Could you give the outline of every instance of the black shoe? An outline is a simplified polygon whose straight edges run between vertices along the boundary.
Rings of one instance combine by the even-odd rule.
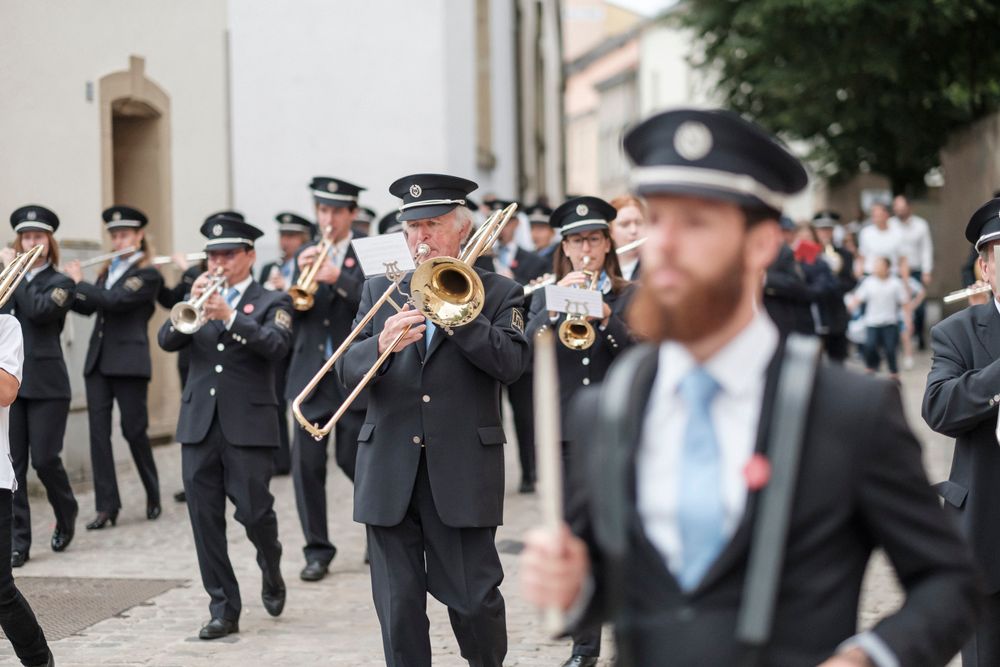
[[[63,529],[57,524],[51,537],[51,547],[54,552],[62,552],[70,545],[75,533],[75,523],[67,530]]]
[[[21,567],[29,560],[29,556],[28,552],[12,551],[11,554],[11,568],[17,568]]]
[[[105,528],[109,522],[112,527],[116,525],[118,510],[111,512],[99,512],[93,520],[85,526],[87,530],[99,530]]]
[[[572,655],[570,659],[563,663],[562,667],[595,667],[598,663],[598,657],[592,656]]]
[[[53,654],[48,650],[48,655],[45,663],[38,663],[36,667],[55,667],[55,663]]]
[[[156,520],[160,516],[162,512],[161,506],[158,501],[155,503],[147,503],[146,514],[148,520]]]
[[[202,627],[199,633],[199,639],[206,640],[211,640],[221,638],[231,634],[235,634],[239,632],[238,622],[219,618],[212,618],[206,625]]]
[[[535,492],[535,484],[534,480],[530,479],[522,479],[519,488],[519,493],[524,494],[530,494]]]
[[[328,565],[316,560],[308,561],[307,564],[300,573],[300,578],[305,581],[313,582],[322,580],[328,572]]]
[[[270,615],[276,617],[281,614],[286,600],[286,588],[283,579],[278,572],[276,579],[264,574],[261,597],[264,607]]]
[[[173,498],[175,502],[182,503],[186,503],[186,494],[184,489],[173,494]]]

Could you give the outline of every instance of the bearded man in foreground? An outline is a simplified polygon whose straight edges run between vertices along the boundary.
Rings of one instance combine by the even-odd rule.
[[[971,630],[980,595],[966,548],[941,510],[922,468],[919,445],[904,419],[898,388],[888,382],[816,363],[818,349],[803,337],[782,338],[759,304],[763,273],[780,248],[779,216],[785,199],[806,187],[807,176],[799,161],[759,128],[728,112],[680,109],[650,118],[625,136],[625,149],[634,163],[633,185],[649,204],[648,239],[642,250],[643,274],[629,322],[650,344],[637,346],[613,366],[603,386],[581,395],[575,415],[587,435],[575,457],[581,464],[570,479],[568,523],[557,533],[537,529],[528,535],[522,559],[522,590],[530,602],[565,612],[567,632],[613,622],[621,664],[646,665],[890,666],[943,665],[956,653]],[[866,566],[875,547],[883,548],[907,594],[903,607],[862,633],[857,630],[858,598]]]

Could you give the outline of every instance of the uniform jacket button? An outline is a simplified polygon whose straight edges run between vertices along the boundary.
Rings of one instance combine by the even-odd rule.
[[[590,379],[588,378],[583,378],[582,383],[585,386],[590,384]]]
[[[584,357],[582,360],[582,364],[586,366],[590,364],[590,358],[588,357]]]
[[[216,390],[215,388],[211,388],[209,392],[211,397],[216,395]]]
[[[222,365],[216,365],[215,368],[215,372],[218,373],[222,373],[223,369]]]
[[[421,443],[421,439],[420,436],[413,436],[412,441],[415,444],[419,444]]]
[[[224,344],[220,343],[217,346],[217,350],[221,352],[222,350],[223,352],[225,348]]]
[[[429,403],[431,399],[430,396],[425,394],[425,395],[422,396],[422,399],[424,403]]]

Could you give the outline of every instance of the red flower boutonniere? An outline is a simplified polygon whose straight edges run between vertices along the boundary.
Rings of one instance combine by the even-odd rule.
[[[510,264],[510,269],[516,269],[518,266],[518,261],[515,259],[513,259]]]
[[[350,268],[354,267],[356,263],[353,257],[347,257],[344,261],[344,266],[348,268]]]
[[[254,306],[252,303],[248,303],[243,306],[243,311],[244,313],[249,315],[250,314],[254,311]]]
[[[750,459],[744,468],[743,473],[748,489],[752,492],[758,491],[765,487],[770,480],[771,470],[771,466],[769,461],[763,454],[755,453]]]

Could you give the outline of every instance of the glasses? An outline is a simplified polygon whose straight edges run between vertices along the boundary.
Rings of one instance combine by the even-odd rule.
[[[605,236],[601,234],[594,234],[587,236],[575,235],[567,239],[566,242],[569,247],[576,249],[582,248],[585,243],[591,246],[595,246],[601,243],[605,238]]]

